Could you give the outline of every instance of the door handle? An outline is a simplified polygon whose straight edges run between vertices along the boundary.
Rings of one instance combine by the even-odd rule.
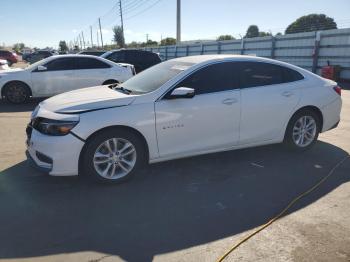
[[[235,98],[226,98],[228,99],[224,99],[222,102],[222,103],[227,105],[231,105],[239,101]]]
[[[281,95],[287,97],[289,97],[293,95],[295,93],[288,91],[283,92]]]

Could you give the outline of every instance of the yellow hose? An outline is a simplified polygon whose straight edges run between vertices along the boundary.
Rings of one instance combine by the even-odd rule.
[[[299,200],[313,191],[317,188],[329,178],[339,166],[343,164],[350,156],[348,155],[347,155],[330,170],[328,174],[317,183],[309,189],[292,200],[280,213],[265,224],[261,226],[256,230],[250,234],[248,235],[236,244],[233,246],[224,254],[217,260],[217,262],[221,262],[222,261],[232,252],[245,242],[251,238],[255,235],[269,226],[274,222],[277,220],[286,213],[288,209],[289,209]]]

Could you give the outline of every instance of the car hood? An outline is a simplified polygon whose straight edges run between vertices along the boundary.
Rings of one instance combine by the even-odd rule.
[[[80,89],[60,94],[52,97],[40,103],[40,107],[44,108],[49,111],[57,113],[71,114],[82,113],[97,110],[108,108],[124,106],[131,104],[135,99],[135,95],[128,95],[118,91],[112,89],[107,86],[95,86],[97,87],[92,87]]]

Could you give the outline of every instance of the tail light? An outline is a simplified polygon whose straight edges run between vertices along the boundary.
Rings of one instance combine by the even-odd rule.
[[[340,97],[341,95],[341,87],[338,86],[334,86],[333,89]]]

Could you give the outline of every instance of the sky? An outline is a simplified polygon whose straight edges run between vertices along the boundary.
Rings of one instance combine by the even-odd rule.
[[[84,32],[84,40],[91,43],[90,26],[92,26],[92,42],[97,43],[98,17],[101,17],[101,23],[104,43],[111,44],[113,34],[111,29],[115,25],[120,25],[119,10],[116,5],[119,0],[0,0],[0,43],[9,46],[20,41],[31,47],[43,48],[48,46],[57,48],[60,40],[72,41],[77,38],[79,33]],[[222,34],[231,34],[237,38],[245,33],[248,26],[255,23],[261,31],[283,32],[286,27],[300,16],[312,13],[323,13],[335,19],[340,27],[350,27],[350,0],[217,0],[182,0],[181,8],[182,14],[181,23],[182,29],[181,40],[213,39]],[[162,38],[176,36],[176,0],[121,0],[124,12],[124,29],[126,42],[137,41],[145,41],[147,33],[149,39],[158,41]]]

